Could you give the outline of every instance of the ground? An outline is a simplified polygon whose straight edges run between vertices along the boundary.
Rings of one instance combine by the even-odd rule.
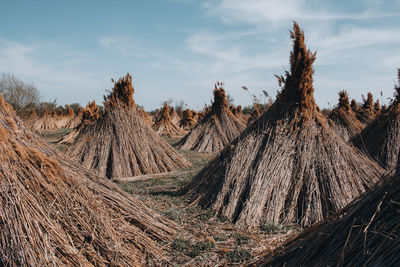
[[[262,225],[258,231],[246,232],[236,229],[233,224],[220,218],[211,210],[201,208],[188,202],[188,199],[183,196],[176,196],[175,192],[179,189],[204,167],[215,155],[177,150],[192,162],[192,167],[163,176],[144,176],[140,181],[121,181],[117,183],[121,188],[141,200],[150,208],[176,222],[179,229],[176,239],[172,242],[163,245],[165,252],[165,260],[172,266],[235,266],[245,262],[250,262],[262,254],[272,250],[300,231],[297,227],[271,224]],[[40,135],[43,139],[52,144],[71,130],[62,130],[57,132],[47,132]],[[172,145],[180,139],[164,138]],[[64,146],[56,146],[59,150],[64,151]],[[155,267],[158,262],[152,262]]]

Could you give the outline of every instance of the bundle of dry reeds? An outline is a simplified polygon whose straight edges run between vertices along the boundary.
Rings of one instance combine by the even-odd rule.
[[[200,122],[183,138],[177,143],[177,147],[184,150],[192,150],[200,152],[209,153],[219,152],[230,142],[240,134],[245,127],[244,123],[232,114],[229,108],[224,88],[222,83],[217,82],[214,91],[214,101],[210,110]]]
[[[136,266],[145,264],[148,257],[162,257],[162,251],[155,241],[170,241],[176,233],[176,225],[153,212],[139,201],[133,198],[111,183],[88,172],[79,164],[71,161],[48,146],[29,131],[17,117],[10,106],[0,98],[0,266]]]
[[[368,92],[367,97],[367,99],[364,99],[362,107],[359,107],[354,105],[354,107],[353,111],[354,111],[357,118],[360,122],[366,125],[370,123],[375,117],[376,116],[376,112],[374,106],[373,97],[372,93]]]
[[[138,113],[132,97],[133,89],[131,76],[128,74],[116,82],[113,89],[106,98],[104,104],[106,108],[103,115],[97,117],[96,112],[93,120],[92,114],[89,114],[90,122],[79,128],[79,133],[75,138],[72,144],[67,148],[66,152],[71,158],[80,162],[86,167],[94,171],[101,176],[111,178],[129,177],[146,174],[167,172],[190,166],[190,163],[186,160],[146,124]],[[123,95],[126,93],[131,95]],[[84,121],[86,116],[84,113]]]
[[[261,115],[260,108],[259,110],[258,104],[255,103],[253,106],[252,112],[251,112],[250,116],[247,121],[247,125],[250,125],[251,124],[258,119]]]
[[[329,119],[333,121],[333,127],[336,133],[347,141],[349,141],[351,138],[360,133],[363,128],[363,124],[357,119],[350,105],[348,96],[346,91],[339,91],[339,102],[337,106],[333,109],[329,115]]]
[[[242,106],[240,105],[239,104],[236,108],[233,104],[232,106],[231,104],[230,109],[232,113],[236,117],[240,120],[246,123],[247,123],[248,120],[244,115],[242,111]]]
[[[352,141],[355,146],[360,149],[367,152],[369,155],[384,167],[389,170],[393,170],[398,164],[398,158],[400,154],[400,68],[398,71],[398,82],[395,86],[395,96],[388,108],[382,110],[374,120],[358,135],[354,137]]]
[[[190,131],[194,126],[196,124],[194,112],[192,110],[188,109],[187,109],[183,111],[183,117],[179,123],[179,126],[183,129],[187,131]]]
[[[304,34],[295,22],[291,35],[293,42],[293,50],[290,56],[290,72],[280,78],[284,83],[284,87],[271,107],[205,167],[182,189],[181,193],[187,194],[193,201],[198,201],[202,206],[211,207],[220,215],[229,219],[239,227],[246,229],[256,228],[263,222],[282,223],[296,223],[306,227],[338,211],[359,195],[371,187],[379,178],[384,171],[381,167],[341,138],[330,127],[325,116],[319,111],[313,96],[313,63],[316,55],[305,48]]]
[[[178,125],[181,119],[178,114],[175,110],[175,108],[171,106],[169,108],[169,115],[171,119],[172,123],[175,123],[173,124]]]
[[[33,122],[31,126],[31,129],[38,132],[52,130],[59,129],[57,124],[58,118],[58,117],[55,110],[52,111],[47,109],[45,106],[41,111],[41,116],[34,121]]]
[[[142,108],[138,108],[138,112],[139,114],[146,123],[151,126],[153,125],[153,121],[152,120],[149,116],[147,112]]]
[[[159,116],[158,114],[157,119],[152,127],[159,135],[163,135],[172,137],[185,135],[186,133],[185,131],[178,126],[174,121],[176,121],[177,119],[173,121],[171,115],[174,116],[178,116],[178,120],[179,121],[179,117],[175,111],[173,109],[172,113],[171,110],[167,102],[166,101],[160,111]]]
[[[99,120],[103,113],[103,111],[101,107],[97,106],[94,100],[93,101],[88,103],[86,107],[82,110],[83,109],[79,109],[78,115],[70,122],[75,124],[77,122],[77,118],[79,118],[79,124],[70,132],[62,137],[57,143],[60,144],[70,145],[71,144],[75,141],[75,139],[79,134],[81,130],[82,129],[89,125],[93,124],[98,120]]]
[[[252,266],[397,266],[400,261],[400,193],[400,177],[397,175],[389,179],[384,179],[371,190],[349,205],[337,215],[309,229],[282,247],[254,262]]]

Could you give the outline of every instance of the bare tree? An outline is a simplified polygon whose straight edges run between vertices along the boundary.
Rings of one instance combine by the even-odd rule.
[[[34,107],[40,103],[41,97],[39,91],[33,84],[29,84],[25,83],[16,77],[12,74],[8,74],[2,73],[0,81],[0,92],[5,100],[12,106],[17,113],[19,115],[23,114],[28,108]]]

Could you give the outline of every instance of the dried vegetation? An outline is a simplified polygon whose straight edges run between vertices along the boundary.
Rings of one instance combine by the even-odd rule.
[[[214,91],[214,101],[210,110],[205,115],[190,132],[177,143],[177,147],[183,150],[193,150],[199,152],[210,153],[219,152],[230,142],[240,134],[245,127],[244,123],[240,120],[230,111],[224,88],[223,87],[222,83],[216,83]]]
[[[304,226],[308,226],[338,211],[359,195],[368,189],[377,181],[383,172],[382,168],[345,141],[332,130],[324,116],[320,113],[313,96],[314,90],[312,82],[313,70],[312,66],[316,55],[305,48],[304,34],[295,22],[291,36],[293,40],[293,50],[290,57],[290,72],[280,78],[284,85],[275,102],[264,114],[232,142],[182,189],[182,193],[186,194],[194,201],[205,207],[210,207],[220,215],[230,220],[241,229],[257,228],[264,222],[289,224],[294,223]]]
[[[0,97],[0,260],[0,266],[135,266],[144,264],[150,258],[158,258],[162,262],[163,252],[157,243],[172,240],[176,233],[176,225],[153,212],[139,201],[133,198],[108,181],[93,175],[78,164],[69,160],[48,146],[23,126],[22,122],[18,119],[10,106]]]
[[[329,115],[329,119],[333,121],[333,127],[336,133],[347,141],[349,141],[351,138],[360,133],[364,126],[356,117],[350,105],[348,96],[346,91],[339,91],[339,102],[337,106],[333,109]]]
[[[83,125],[79,126],[79,132],[66,151],[68,155],[96,173],[101,176],[111,178],[128,177],[152,173],[156,173],[169,172],[181,168],[187,167],[191,164],[187,161],[147,125],[138,113],[136,106],[133,100],[133,89],[131,76],[128,74],[116,82],[113,89],[105,98],[105,110],[103,114],[99,115],[91,109],[87,110],[88,116],[84,115]]]
[[[398,164],[398,158],[400,155],[400,69],[398,69],[398,81],[395,87],[395,96],[388,108],[382,110],[378,116],[358,135],[353,140],[353,144],[360,149],[367,152],[369,155],[387,169],[393,171]]]

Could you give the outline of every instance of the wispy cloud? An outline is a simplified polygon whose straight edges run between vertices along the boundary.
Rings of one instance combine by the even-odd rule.
[[[96,69],[93,64],[92,71],[87,71],[82,74],[82,69],[90,63],[88,58],[83,54],[56,43],[40,42],[25,44],[0,39],[0,72],[12,73],[20,77],[29,82],[34,81],[44,95],[51,96],[51,98],[59,97],[62,103],[76,102],[83,98],[79,94],[84,90],[89,95],[96,96],[96,89],[104,87],[103,83],[96,79],[95,75]]]
[[[149,56],[149,53],[147,49],[145,44],[143,44],[143,41],[130,37],[112,36],[107,37],[99,38],[99,44],[110,53],[120,55],[118,56],[123,56],[136,57],[145,58]]]
[[[250,0],[246,1],[236,0],[216,0],[208,2],[207,6],[209,14],[216,16],[229,23],[244,23],[257,24],[271,22],[276,23],[281,21],[294,20],[332,20],[345,19],[358,20],[398,16],[400,12],[378,12],[373,8],[371,3],[366,2],[357,4],[363,7],[363,11],[353,12],[332,12],[329,7],[331,6],[325,2],[319,3],[315,1],[297,0]]]

